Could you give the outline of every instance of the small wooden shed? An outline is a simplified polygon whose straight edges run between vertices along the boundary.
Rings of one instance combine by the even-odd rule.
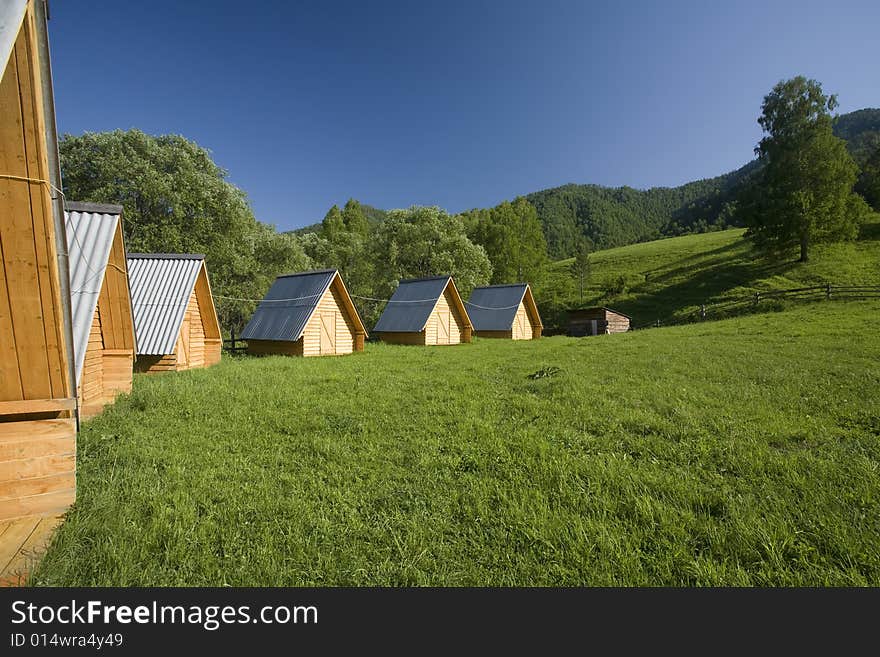
[[[403,280],[393,294],[373,331],[382,341],[397,344],[426,345],[445,345],[471,342],[473,326],[451,275]]]
[[[80,418],[97,414],[120,393],[131,391],[133,365],[135,357],[135,337],[122,227],[122,206],[67,202],[65,216],[70,269],[70,288],[77,391],[80,407]]]
[[[342,355],[364,350],[366,329],[337,269],[326,269],[278,276],[240,336],[248,342],[248,353],[258,355],[279,354],[300,356]]]
[[[49,60],[45,6],[42,0],[4,0],[0,5],[0,225],[0,429],[0,520],[60,513],[74,501],[76,490],[76,402],[73,365],[73,350],[63,209],[60,196],[51,189],[61,187]]]
[[[529,285],[523,283],[479,287],[474,289],[469,301],[465,303],[477,337],[500,338],[518,340],[528,340],[540,338],[543,327],[537,307]]]
[[[222,341],[219,322],[212,296],[203,254],[129,254],[127,259],[135,327],[137,360],[135,371],[152,373],[184,370],[211,366],[219,362],[221,357]]]
[[[576,337],[605,334],[618,333],[629,331],[631,326],[631,318],[623,313],[604,307],[589,308],[573,310],[568,312],[568,334]]]

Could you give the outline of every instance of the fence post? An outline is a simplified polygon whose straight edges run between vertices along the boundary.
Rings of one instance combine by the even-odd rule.
[[[831,299],[832,287],[830,283],[826,283],[826,299],[830,300]]]
[[[759,304],[760,298],[760,294],[759,292],[755,292],[754,299],[754,304],[757,306]]]
[[[701,304],[700,309],[700,314],[701,320],[705,320],[706,318],[706,308],[705,304]]]

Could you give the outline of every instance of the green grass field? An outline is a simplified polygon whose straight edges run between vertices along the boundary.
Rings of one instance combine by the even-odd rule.
[[[874,214],[872,221],[862,226],[859,239],[853,242],[817,245],[812,249],[811,260],[805,264],[794,261],[795,253],[788,262],[774,263],[760,256],[743,236],[745,231],[738,229],[666,239],[596,252],[591,257],[592,267],[582,303],[570,290],[565,297],[565,305],[607,305],[631,315],[636,325],[647,325],[658,319],[674,319],[693,314],[701,304],[720,297],[750,295],[757,291],[767,291],[828,283],[848,285],[880,285],[880,215]],[[554,263],[545,288],[573,290],[568,259]],[[626,291],[607,296],[605,292],[620,276],[626,280]]]
[[[228,358],[212,369],[135,379],[134,391],[84,427],[79,438],[78,500],[31,581],[47,585],[879,585],[880,570],[880,302],[820,302],[738,319],[583,339],[556,337],[528,343],[483,340],[457,347],[416,348],[368,344],[366,353],[337,359]],[[718,233],[718,249],[727,249],[735,233]]]

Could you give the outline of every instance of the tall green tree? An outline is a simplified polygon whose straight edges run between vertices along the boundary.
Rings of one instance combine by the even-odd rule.
[[[462,214],[461,218],[472,240],[484,247],[493,267],[492,283],[508,283],[516,281],[526,281],[535,285],[540,284],[549,263],[546,240],[534,206],[523,197],[518,197],[512,203],[507,201],[489,210],[473,210]]]
[[[853,239],[866,209],[863,200],[852,192],[857,173],[857,166],[848,152],[844,141],[833,134],[831,113],[838,105],[836,96],[824,94],[818,82],[800,76],[778,83],[764,99],[759,123],[765,134],[755,150],[762,168],[744,196],[738,210],[749,228],[748,233],[758,245],[779,255],[794,247],[799,248],[801,262],[808,261],[810,245],[818,242]]]
[[[868,155],[863,165],[855,188],[876,211],[880,212],[880,134],[873,141],[873,149]]]
[[[342,217],[345,228],[348,232],[360,235],[366,237],[370,229],[369,223],[360,204],[356,199],[350,198],[346,203],[342,211]]]
[[[491,279],[492,267],[485,250],[467,237],[462,220],[457,216],[451,216],[440,208],[415,206],[405,210],[392,210],[378,228],[372,246],[377,279],[376,294],[382,298],[387,298],[394,290],[399,280],[410,278],[449,274],[454,276],[459,289],[466,298],[474,287],[487,284]]]
[[[127,250],[135,252],[205,253],[221,324],[225,330],[242,328],[256,304],[227,298],[261,298],[277,274],[312,266],[296,237],[278,234],[275,227],[256,221],[244,192],[226,180],[226,172],[213,162],[209,152],[197,144],[177,135],[153,136],[134,130],[64,135],[59,144],[65,195],[70,200],[120,204],[124,207],[123,224]]]
[[[590,273],[591,265],[590,257],[591,249],[591,244],[586,238],[582,237],[576,241],[574,259],[571,266],[571,273],[574,279],[577,281],[579,294],[579,302],[583,303],[585,295],[585,285]]]
[[[342,215],[337,205],[334,204],[327,213],[322,221],[322,236],[326,239],[331,241],[339,237],[342,233],[346,232],[346,230]]]

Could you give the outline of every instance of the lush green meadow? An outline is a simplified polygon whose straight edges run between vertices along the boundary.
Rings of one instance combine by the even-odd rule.
[[[637,325],[646,325],[658,320],[675,319],[692,315],[702,304],[718,299],[829,282],[841,285],[880,285],[880,214],[862,227],[857,241],[815,245],[808,263],[795,262],[796,252],[788,261],[778,262],[763,258],[745,237],[743,228],[665,239],[596,252],[591,257],[591,271],[586,283],[582,302],[569,270],[572,259],[555,262],[544,288],[549,293],[563,289],[568,290],[559,301],[566,305],[608,305],[631,315]]]
[[[78,500],[34,576],[37,585],[880,585],[880,302],[820,302],[726,321],[580,339],[556,337],[529,343],[480,340],[469,346],[421,348],[368,344],[366,353],[340,358],[227,358],[215,368],[161,376],[137,376],[133,393],[84,426],[79,439]],[[718,249],[728,249],[729,233],[717,233]]]

